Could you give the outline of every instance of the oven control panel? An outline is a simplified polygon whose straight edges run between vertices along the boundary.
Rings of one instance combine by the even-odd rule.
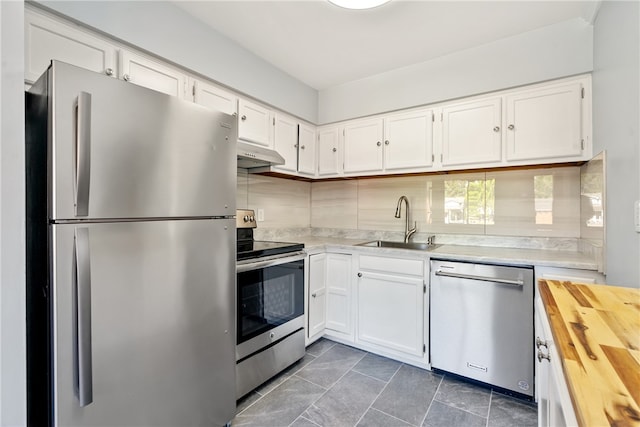
[[[236,212],[236,228],[256,228],[257,226],[255,214],[254,210],[245,210],[237,209]]]

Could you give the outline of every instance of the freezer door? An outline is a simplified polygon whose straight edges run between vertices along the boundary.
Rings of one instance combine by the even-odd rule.
[[[234,323],[235,283],[234,219],[213,219],[114,223],[108,224],[57,224],[51,226],[53,249],[52,323],[54,421],[57,426],[219,426],[231,421],[235,413],[235,327]]]
[[[54,61],[49,73],[50,85],[49,112],[53,126],[49,127],[50,160],[52,178],[50,190],[50,219],[98,218],[124,218],[222,216],[235,215],[236,162],[236,117],[222,113],[145,88]]]

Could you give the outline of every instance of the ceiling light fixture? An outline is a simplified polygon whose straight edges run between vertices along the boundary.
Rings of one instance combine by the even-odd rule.
[[[357,9],[359,10],[364,9],[368,9],[380,6],[390,1],[391,0],[327,0],[331,3],[337,6],[348,9]]]

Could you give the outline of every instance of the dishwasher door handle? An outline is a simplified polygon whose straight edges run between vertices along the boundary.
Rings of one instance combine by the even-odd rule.
[[[440,270],[436,270],[435,275],[438,276],[448,277],[465,279],[483,281],[514,286],[523,286],[525,282],[521,279],[514,280],[510,279],[492,278],[493,277],[480,276],[458,273],[452,273]]]

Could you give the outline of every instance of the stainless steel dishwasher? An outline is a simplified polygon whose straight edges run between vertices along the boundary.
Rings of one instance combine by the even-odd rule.
[[[430,354],[432,367],[489,384],[527,396],[533,396],[534,373],[533,322],[533,268],[513,267],[436,260],[432,260],[430,274]]]

